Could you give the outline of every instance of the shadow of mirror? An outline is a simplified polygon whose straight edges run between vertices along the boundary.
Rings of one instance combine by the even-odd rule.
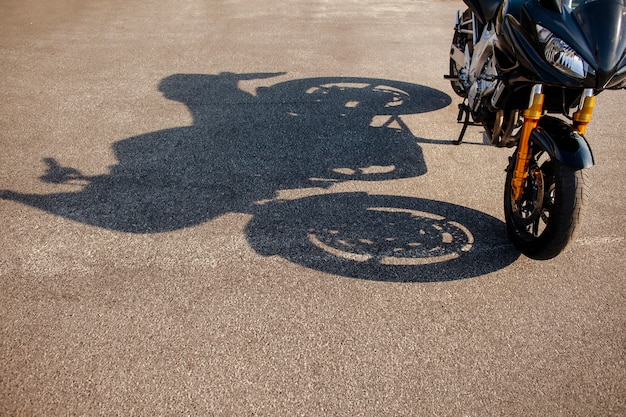
[[[500,220],[475,210],[444,202],[408,197],[373,195],[362,193],[334,193],[293,200],[277,200],[262,206],[248,225],[247,232],[249,243],[257,252],[265,256],[277,255],[308,268],[342,276],[369,280],[401,282],[426,282],[455,280],[483,275],[503,268],[517,259],[519,254],[508,241],[504,225]]]

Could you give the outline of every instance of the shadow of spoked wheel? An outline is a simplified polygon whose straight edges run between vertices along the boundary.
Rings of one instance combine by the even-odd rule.
[[[248,225],[247,234],[251,247],[264,256],[278,255],[290,261],[315,270],[348,277],[370,280],[397,282],[423,282],[446,281],[480,276],[500,269],[512,263],[520,255],[507,240],[504,222],[478,211],[449,203],[424,199],[392,196],[370,195],[363,193],[343,193],[322,195],[293,200],[278,200],[259,207],[259,212]]]

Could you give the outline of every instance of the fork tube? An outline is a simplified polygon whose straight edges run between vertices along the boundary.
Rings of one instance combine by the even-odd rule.
[[[591,119],[593,110],[596,100],[593,89],[585,89],[582,95],[580,109],[573,115],[574,123],[574,130],[583,135],[585,134],[587,126]]]
[[[518,200],[522,197],[524,181],[528,175],[528,169],[531,153],[529,141],[531,133],[536,127],[542,114],[544,97],[541,84],[537,84],[533,88],[531,95],[530,105],[528,109],[524,111],[523,116],[524,120],[521,135],[518,146],[517,155],[512,181],[512,192],[514,200]]]

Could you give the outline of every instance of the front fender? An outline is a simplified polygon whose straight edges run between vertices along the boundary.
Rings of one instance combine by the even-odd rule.
[[[544,116],[539,122],[538,126],[531,134],[531,142],[539,143],[551,156],[560,162],[576,169],[588,168],[594,165],[594,160],[592,152],[586,139],[580,134],[574,131],[570,125],[563,121],[557,118]]]

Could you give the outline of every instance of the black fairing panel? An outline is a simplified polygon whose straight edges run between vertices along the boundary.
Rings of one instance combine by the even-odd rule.
[[[529,69],[536,70],[547,83],[559,83],[568,87],[582,87],[600,90],[607,88],[619,88],[624,81],[623,71],[626,55],[626,6],[624,0],[594,0],[583,3],[570,14],[565,10],[558,12],[544,7],[538,2],[528,1],[521,7],[519,32],[514,35],[520,42],[520,36],[526,39],[520,43],[526,43],[524,52],[533,57],[527,64]],[[547,28],[573,48],[591,66],[589,76],[584,80],[572,79],[554,70],[545,60],[536,39],[535,24],[539,24]],[[538,57],[527,49],[531,45],[540,53]],[[534,61],[537,57],[541,61]]]
[[[508,0],[505,4],[503,12],[504,15],[509,15],[516,20],[519,21],[520,17],[520,13],[522,5],[529,0]]]
[[[561,0],[538,0],[539,3],[544,7],[550,10],[552,10],[561,13],[563,9]]]
[[[465,3],[472,11],[477,17],[480,22],[484,24],[492,19],[496,14],[498,10],[500,5],[502,4],[502,0],[464,0]]]
[[[626,53],[626,6],[623,0],[603,0],[587,2],[575,9],[574,15],[577,22],[593,55],[593,62],[588,62],[596,69],[597,88],[609,88],[613,86],[611,79],[616,72],[623,66]]]
[[[574,80],[559,72],[546,61],[541,50],[539,49],[535,40],[535,35],[525,28],[515,19],[511,15],[507,15],[503,20],[500,39],[496,42],[496,47],[509,57],[509,59],[517,62],[513,70],[505,70],[510,83],[542,83],[548,85],[553,85],[572,88],[588,87],[593,88],[594,84],[585,85],[581,80]],[[528,20],[522,7],[522,21]]]
[[[570,14],[564,7],[560,12],[543,6],[539,1],[526,1],[521,4],[518,16],[508,12],[502,22],[501,37],[496,46],[510,59],[519,63],[515,72],[508,72],[508,77],[511,82],[522,81],[540,82],[550,85],[558,85],[568,88],[594,88],[599,91],[606,88],[622,88],[626,80],[626,9],[625,0],[594,0],[583,4]],[[537,39],[536,24],[544,26],[575,49],[590,66],[589,74],[584,80],[572,78],[558,71],[546,61],[542,48]]]
[[[588,168],[594,165],[594,158],[588,143],[583,136],[573,131],[571,126],[557,118],[544,116],[539,122],[539,127],[532,132],[531,140],[540,142],[550,155],[558,160],[562,163],[577,169],[581,169]]]

